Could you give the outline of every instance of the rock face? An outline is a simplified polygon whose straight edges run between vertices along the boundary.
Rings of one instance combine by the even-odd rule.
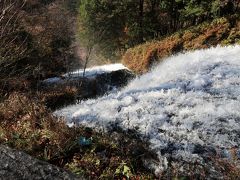
[[[82,86],[80,87],[79,88],[80,94],[79,92],[80,98],[81,99],[85,99],[92,98],[106,94],[114,90],[114,89],[118,89],[123,87],[127,85],[129,81],[136,77],[135,76],[135,75],[129,71],[125,69],[121,70],[100,74],[96,76],[93,78],[86,78],[83,82]]]
[[[0,146],[0,180],[19,180],[17,179],[35,180],[35,179],[39,180],[43,179],[44,180],[60,180],[62,179],[66,180],[70,180],[85,179],[83,178],[78,178],[74,176],[74,175],[59,168],[42,161],[35,159],[28,155],[22,152],[16,151],[18,150],[13,150],[5,146]]]
[[[123,87],[127,85],[129,81],[135,78],[135,76],[133,73],[126,69],[121,69],[116,71],[108,72],[102,72],[102,73],[83,78],[82,76],[64,77],[58,77],[52,78],[42,81],[41,86],[42,89],[46,88],[50,89],[51,88],[56,88],[61,89],[64,87],[75,87],[78,91],[77,95],[77,99],[80,100],[98,97]]]

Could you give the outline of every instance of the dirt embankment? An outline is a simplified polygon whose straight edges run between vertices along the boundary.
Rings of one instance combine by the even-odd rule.
[[[217,19],[210,23],[204,23],[196,27],[192,27],[185,30],[182,30],[176,33],[161,40],[157,41],[147,42],[145,43],[130,49],[126,52],[122,59],[123,64],[136,73],[142,74],[148,71],[153,63],[161,61],[164,58],[177,53],[192,50],[207,48],[212,46],[221,45],[227,45],[231,44],[240,43],[240,18],[235,16],[234,17],[224,18]]]

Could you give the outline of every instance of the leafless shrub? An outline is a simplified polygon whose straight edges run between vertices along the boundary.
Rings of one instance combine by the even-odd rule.
[[[18,21],[19,20],[21,16],[20,11],[21,8],[24,4],[24,0],[0,0],[0,72],[4,71],[17,60],[21,58],[26,50],[24,46],[26,38],[24,37],[19,34],[20,32],[20,27]]]

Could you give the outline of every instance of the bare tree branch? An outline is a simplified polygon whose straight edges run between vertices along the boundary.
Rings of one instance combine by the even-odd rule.
[[[0,53],[0,72],[6,71],[6,69],[14,63],[22,56],[23,56],[26,49],[24,46],[26,39],[27,38],[20,40],[17,33],[19,32],[18,26],[18,21],[20,17],[20,16],[19,12],[21,7],[25,4],[25,0],[0,0]]]

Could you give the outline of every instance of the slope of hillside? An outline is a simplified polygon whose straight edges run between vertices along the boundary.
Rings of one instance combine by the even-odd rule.
[[[141,74],[147,72],[151,67],[151,65],[162,60],[164,58],[180,52],[186,51],[206,48],[220,44],[221,45],[227,45],[231,44],[240,43],[240,17],[232,17],[227,18],[223,18],[217,19],[210,23],[204,23],[196,27],[192,27],[185,30],[180,31],[170,36],[158,41],[154,41],[145,43],[130,49],[126,52],[122,59],[123,64],[136,73]]]
[[[0,33],[2,33],[0,39],[2,43],[0,47],[0,63],[1,67],[0,76],[5,76],[9,73],[31,77],[32,79],[41,77],[42,78],[66,72],[76,58],[74,50],[76,18],[77,15],[72,12],[68,9],[66,3],[69,1],[53,0],[49,1],[33,0],[29,0],[25,1],[21,0],[17,0],[16,2],[8,1],[4,1],[5,5],[0,6],[0,10],[4,11],[5,10],[6,12],[2,18],[0,16]],[[4,9],[7,5],[12,9]]]

